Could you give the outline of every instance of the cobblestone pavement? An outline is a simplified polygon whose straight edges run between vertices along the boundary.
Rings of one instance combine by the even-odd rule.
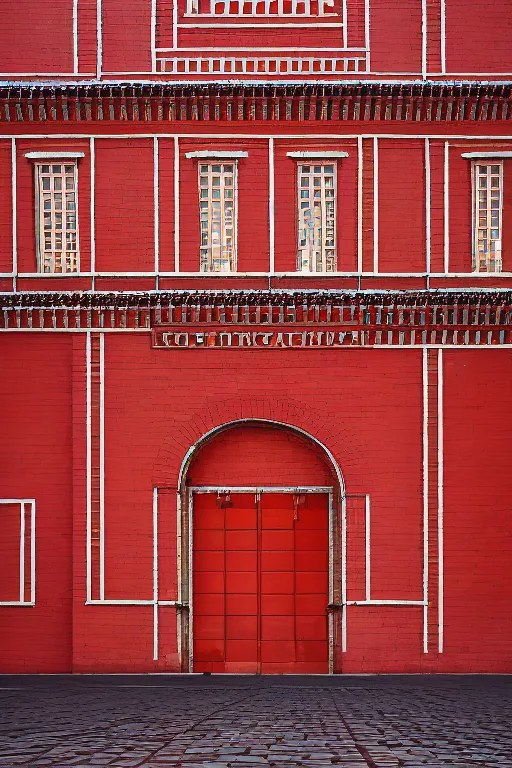
[[[161,768],[176,766],[184,768],[244,766],[248,767],[339,766],[350,768],[445,768],[512,768],[512,677],[310,677],[306,678],[206,676],[150,676],[21,677],[0,676],[0,768],[20,766],[98,766]]]

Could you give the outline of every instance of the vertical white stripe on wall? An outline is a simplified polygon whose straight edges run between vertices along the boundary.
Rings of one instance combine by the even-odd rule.
[[[92,600],[91,577],[91,508],[92,488],[91,465],[91,443],[92,439],[91,422],[91,333],[89,330],[86,334],[86,599],[88,603]]]
[[[154,137],[153,142],[154,179],[153,188],[154,186],[154,270],[156,274],[157,288],[158,290],[158,274],[160,270],[159,260],[159,142],[158,137]]]
[[[369,72],[371,71],[370,48],[370,0],[365,0],[365,37],[366,59],[366,71]]]
[[[16,139],[12,138],[11,141],[11,179],[12,201],[12,260],[13,282],[13,291],[16,291],[16,284],[18,269],[17,235],[17,169],[16,146]]]
[[[342,5],[342,12],[343,34],[343,47],[346,48],[348,47],[348,30],[347,25],[348,21],[347,6],[347,0],[343,0]]]
[[[99,337],[100,346],[99,349],[99,371],[100,375],[99,379],[100,389],[100,430],[99,439],[100,461],[99,486],[100,520],[99,528],[100,542],[100,600],[105,600],[105,334],[101,333]]]
[[[378,274],[379,268],[379,167],[378,142],[378,138],[374,136],[373,141],[374,167],[374,229],[373,248],[374,252],[373,257],[373,272]]]
[[[449,143],[447,140],[444,145],[444,272],[448,273],[449,271],[450,231],[449,204]]]
[[[429,575],[428,558],[428,488],[429,478],[428,455],[429,446],[428,435],[428,428],[429,424],[428,413],[428,350],[424,347],[422,354],[423,406],[423,604],[423,649],[424,653],[428,653],[428,579]]]
[[[359,135],[357,140],[358,152],[358,232],[357,270],[360,275],[363,270],[363,139]]]
[[[173,20],[172,39],[173,49],[178,49],[178,0],[173,0]]]
[[[158,642],[158,490],[155,486],[153,489],[153,599],[154,603],[153,608],[154,631],[153,646],[153,660],[158,660],[159,643]]]
[[[73,30],[73,73],[77,75],[79,71],[78,48],[78,0],[73,0],[73,12],[72,10],[73,18],[72,22]]]
[[[25,602],[25,502],[20,502],[20,539],[19,554],[20,558],[19,567],[19,578],[20,582],[19,587],[19,599],[21,603]]]
[[[174,259],[175,263],[174,268],[176,273],[180,271],[180,167],[179,144],[179,140],[176,135],[174,138]]]
[[[32,604],[35,604],[36,596],[36,507],[35,500],[31,500],[31,505],[31,589],[30,600]]]
[[[97,32],[97,57],[96,74],[98,79],[100,79],[102,75],[103,46],[102,16],[102,0],[97,0],[97,4],[96,8],[97,14],[96,22]]]
[[[91,238],[91,255],[90,272],[94,275],[96,271],[96,238],[95,209],[95,140],[92,136],[90,139],[90,216]]]
[[[269,263],[269,271],[272,275],[275,270],[275,182],[274,139],[269,137],[268,157],[269,159]]]
[[[371,523],[370,500],[370,495],[366,493],[365,498],[365,560],[366,564],[365,573],[365,599],[370,602],[371,596]]]
[[[438,648],[440,654],[444,649],[444,426],[443,422],[444,416],[444,401],[443,350],[438,348],[438,564],[439,570],[438,591]]]
[[[427,60],[427,0],[422,0],[422,78],[425,80],[427,76],[427,69],[428,65]]]
[[[441,43],[441,74],[446,74],[446,0],[441,0],[441,17],[440,21]]]
[[[428,275],[431,270],[431,168],[430,145],[430,140],[425,138],[425,202],[426,206],[425,210],[426,218],[426,271]]]
[[[151,58],[151,69],[152,73],[156,72],[156,29],[157,7],[157,0],[151,0],[151,21],[150,36]]]

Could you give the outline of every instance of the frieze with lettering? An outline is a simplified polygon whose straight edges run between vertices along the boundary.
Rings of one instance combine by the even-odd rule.
[[[198,349],[263,350],[308,349],[334,349],[355,347],[436,345],[453,344],[462,346],[469,345],[497,345],[505,343],[505,331],[498,329],[469,329],[461,327],[450,329],[385,329],[371,327],[363,330],[361,326],[345,327],[336,326],[264,325],[257,327],[226,325],[155,325],[152,330],[152,347],[160,349],[187,350]]]

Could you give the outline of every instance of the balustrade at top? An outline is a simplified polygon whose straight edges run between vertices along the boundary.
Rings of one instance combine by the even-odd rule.
[[[304,16],[308,17],[323,16],[339,16],[334,7],[336,0],[187,0],[187,14],[194,15],[250,17],[257,16],[272,16],[283,17]]]

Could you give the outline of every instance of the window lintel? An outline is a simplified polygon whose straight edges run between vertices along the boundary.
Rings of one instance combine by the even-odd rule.
[[[248,152],[244,151],[227,151],[203,150],[202,151],[188,152],[185,155],[187,159],[204,159],[219,160],[230,159],[234,160],[248,157]]]
[[[498,160],[501,159],[512,158],[512,151],[492,151],[490,152],[474,152],[462,153],[462,158],[467,159],[472,159],[476,160],[481,159],[494,159]]]
[[[349,153],[338,151],[296,151],[292,152],[288,152],[286,156],[296,159],[314,160],[315,159],[322,160],[326,160],[326,161],[349,157]]]
[[[85,157],[85,152],[29,152],[24,155],[28,160],[77,160]]]

